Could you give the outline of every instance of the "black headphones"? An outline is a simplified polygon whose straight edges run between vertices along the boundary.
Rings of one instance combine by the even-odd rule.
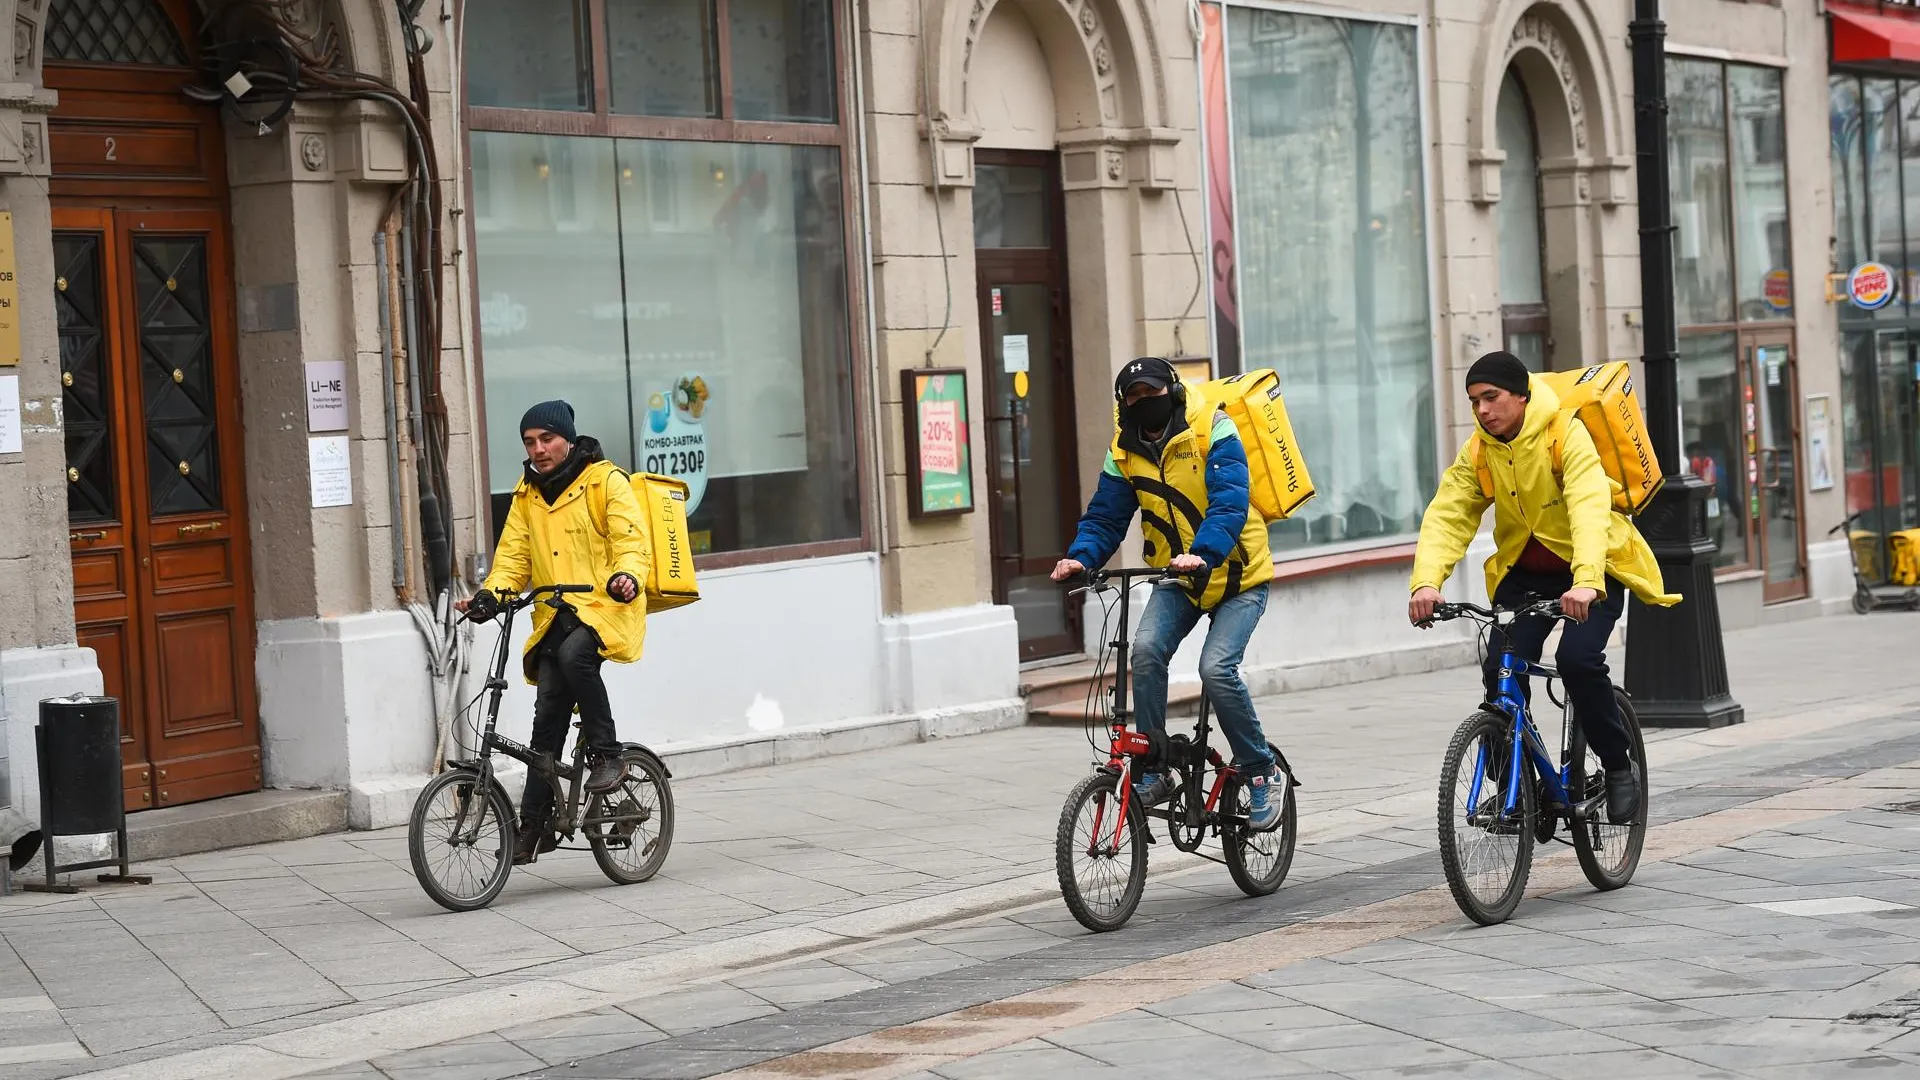
[[[1115,381],[1114,394],[1116,401],[1124,403],[1126,387],[1144,379],[1158,379],[1165,382],[1171,394],[1184,397],[1183,385],[1177,371],[1167,359],[1156,356],[1134,358],[1124,366]]]

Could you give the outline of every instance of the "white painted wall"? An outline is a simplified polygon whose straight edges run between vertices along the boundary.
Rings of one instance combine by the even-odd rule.
[[[862,555],[700,573],[701,601],[690,606],[649,617],[643,660],[631,665],[608,664],[603,669],[621,737],[664,751],[885,714],[879,570],[875,556]],[[518,656],[531,622],[523,617],[515,626],[515,658],[501,715],[501,733],[524,742],[530,735],[534,692],[519,675]],[[476,636],[473,688],[477,689],[493,635]]]

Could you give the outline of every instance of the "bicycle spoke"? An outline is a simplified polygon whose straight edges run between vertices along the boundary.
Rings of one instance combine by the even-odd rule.
[[[1492,905],[1508,890],[1518,858],[1519,843],[1532,841],[1519,835],[1519,826],[1504,815],[1510,776],[1505,756],[1483,739],[1469,753],[1484,766],[1479,770],[1461,769],[1456,781],[1453,803],[1456,809],[1455,842],[1462,876],[1473,895]],[[1477,806],[1472,803],[1475,770],[1480,772]]]
[[[1076,866],[1074,875],[1082,896],[1088,904],[1103,913],[1118,910],[1127,889],[1128,872],[1121,862],[1129,853],[1132,841],[1132,821],[1122,821],[1119,826],[1120,843],[1116,852],[1106,851],[1104,842],[1111,840],[1114,831],[1110,824],[1118,808],[1117,798],[1103,794],[1089,800],[1075,825]]]

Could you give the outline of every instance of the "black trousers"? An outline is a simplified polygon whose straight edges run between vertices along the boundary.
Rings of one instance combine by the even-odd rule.
[[[604,661],[598,636],[569,610],[558,611],[539,647],[535,709],[530,744],[532,749],[560,758],[576,704],[579,711],[581,727],[580,741],[591,752],[618,753],[619,745],[607,692],[600,671]],[[520,810],[522,823],[541,824],[549,818],[554,800],[552,783],[534,771],[529,772]]]
[[[1610,576],[1606,582],[1607,598],[1592,605],[1586,623],[1564,623],[1555,663],[1587,741],[1608,770],[1626,769],[1630,762],[1629,741],[1614,697],[1605,650],[1610,635],[1624,609],[1626,588]],[[1497,688],[1498,664],[1505,640],[1510,640],[1515,654],[1530,662],[1538,662],[1555,621],[1539,616],[1516,620],[1509,630],[1492,630],[1483,673],[1489,698]],[[1556,599],[1572,587],[1571,571],[1545,575],[1515,568],[1501,581],[1493,601],[1499,607],[1518,607],[1532,599]],[[1518,679],[1522,692],[1530,697],[1529,680],[1522,676]]]

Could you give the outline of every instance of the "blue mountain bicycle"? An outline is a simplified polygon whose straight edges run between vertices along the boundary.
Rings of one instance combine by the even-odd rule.
[[[1615,695],[1641,781],[1641,799],[1632,821],[1616,825],[1607,820],[1605,770],[1589,746],[1569,704],[1553,693],[1556,670],[1515,656],[1503,633],[1497,683],[1489,699],[1456,730],[1443,762],[1438,801],[1439,842],[1446,878],[1459,908],[1476,923],[1489,926],[1508,919],[1524,895],[1535,842],[1547,843],[1563,822],[1586,878],[1601,892],[1623,887],[1631,880],[1641,854],[1647,821],[1647,767],[1643,737],[1628,695],[1616,686]],[[1522,618],[1566,619],[1555,599],[1511,609],[1488,609],[1465,603],[1437,605],[1432,617],[1438,622],[1463,617],[1503,630]],[[1559,765],[1548,754],[1519,681],[1522,676],[1544,680],[1550,699],[1563,709],[1564,721]]]

